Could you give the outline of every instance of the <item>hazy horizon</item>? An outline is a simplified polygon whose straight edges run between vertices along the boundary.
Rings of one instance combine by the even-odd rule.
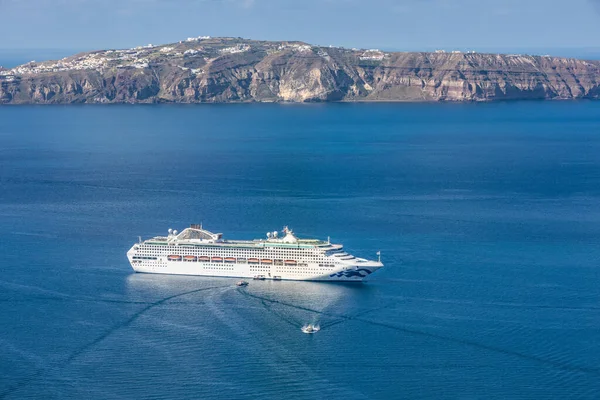
[[[0,29],[0,36],[11,39],[2,46],[6,49],[74,49],[89,50],[109,48],[128,48],[151,43],[170,43],[197,35],[230,36],[266,40],[298,40],[317,45],[414,51],[439,49],[499,52],[523,51],[548,52],[554,49],[573,49],[600,48],[600,0],[573,0],[568,3],[558,0],[507,0],[483,5],[478,0],[374,0],[367,4],[358,0],[307,0],[301,3],[287,0],[180,0],[176,4],[162,0],[107,0],[100,2],[89,0],[30,0],[26,2],[14,0],[0,0],[0,12],[4,17]]]

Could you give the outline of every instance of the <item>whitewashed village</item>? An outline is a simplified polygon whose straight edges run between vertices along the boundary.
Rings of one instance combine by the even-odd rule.
[[[145,69],[149,67],[153,61],[166,57],[175,61],[179,59],[183,61],[187,58],[194,57],[204,57],[206,62],[228,54],[235,54],[247,52],[252,50],[252,44],[243,42],[220,48],[215,49],[215,39],[227,43],[227,38],[212,38],[208,36],[189,37],[178,43],[166,45],[154,45],[150,44],[129,49],[120,49],[97,51],[68,57],[55,61],[31,62],[9,69],[0,69],[0,80],[11,81],[23,75],[39,74],[81,70],[94,70],[102,73],[106,70],[115,68],[119,69],[126,68]],[[261,47],[269,54],[287,51],[302,53],[313,53],[328,60],[329,55],[325,48],[302,43],[286,42],[261,42]],[[345,49],[340,47],[328,46],[337,50],[352,53],[359,61],[382,61],[391,55],[377,49],[362,50],[358,49]],[[181,70],[189,70],[195,73],[202,73],[201,69],[190,68],[180,65]],[[210,41],[211,48],[207,49],[202,43]]]

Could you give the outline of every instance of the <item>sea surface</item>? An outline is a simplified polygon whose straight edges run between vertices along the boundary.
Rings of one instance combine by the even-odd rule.
[[[600,102],[518,102],[483,104],[402,104],[31,106],[0,106],[0,399],[500,399],[567,398],[596,399],[600,397]],[[248,288],[237,288],[234,279],[134,274],[124,254],[137,239],[166,234],[167,228],[182,229],[194,222],[231,238],[254,239],[288,224],[300,237],[330,237],[358,256],[374,258],[380,249],[385,266],[362,285],[283,281],[250,282]],[[320,333],[304,335],[299,328],[309,322],[321,324]]]

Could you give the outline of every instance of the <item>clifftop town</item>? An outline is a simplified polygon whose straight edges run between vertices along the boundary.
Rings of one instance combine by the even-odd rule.
[[[133,103],[276,102],[358,101],[479,101],[533,99],[598,99],[600,95],[600,61],[588,61],[547,56],[509,55],[451,52],[386,52],[374,49],[353,49],[315,46],[301,42],[279,42],[200,36],[172,44],[143,46],[124,50],[107,50],[82,53],[56,61],[32,62],[9,69],[0,68],[0,104]]]

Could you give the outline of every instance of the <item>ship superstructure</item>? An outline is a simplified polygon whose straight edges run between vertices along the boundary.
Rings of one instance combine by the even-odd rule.
[[[344,251],[343,245],[315,239],[299,239],[285,226],[280,236],[277,231],[267,233],[266,239],[244,240],[224,240],[222,233],[213,233],[203,229],[201,225],[193,224],[179,233],[169,228],[168,235],[156,237],[134,244],[127,254],[132,267],[136,272],[189,275],[251,278],[281,280],[350,281],[361,281],[383,266],[380,260],[372,261],[356,257]]]

